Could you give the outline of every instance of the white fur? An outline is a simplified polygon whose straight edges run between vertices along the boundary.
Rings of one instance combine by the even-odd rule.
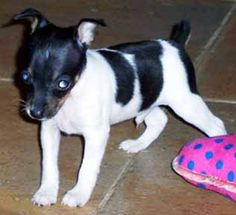
[[[78,33],[79,39],[81,43],[87,43],[85,44],[90,45],[90,43],[94,40],[95,30],[95,29],[97,25],[95,23],[87,22],[83,22],[79,25],[78,29]]]
[[[168,105],[181,117],[185,120],[194,125],[210,136],[215,135],[225,134],[226,132],[222,121],[213,115],[199,96],[191,93],[188,84],[185,69],[179,55],[178,50],[167,42],[160,40],[159,41],[163,49],[163,55],[161,56],[164,78],[163,88],[160,95],[154,104],[148,109],[138,113],[141,103],[140,85],[137,78],[135,82],[135,88],[133,97],[127,105],[123,106],[115,101],[115,96],[117,88],[115,78],[112,69],[104,58],[97,52],[92,50],[88,50],[87,55],[87,65],[79,80],[72,90],[69,96],[55,117],[47,121],[42,121],[41,137],[43,153],[43,169],[41,185],[38,192],[34,195],[33,202],[39,205],[48,205],[56,202],[59,182],[57,162],[59,142],[59,130],[63,131],[69,134],[80,134],[84,136],[85,140],[85,150],[84,157],[76,185],[64,197],[62,203],[71,207],[82,206],[88,201],[95,186],[101,163],[109,135],[110,125],[119,122],[136,117],[135,122],[138,125],[144,121],[146,125],[146,129],[142,135],[135,140],[127,140],[121,143],[120,148],[130,153],[135,153],[146,148],[157,138],[164,128],[167,122],[167,117],[158,105]],[[124,56],[128,61],[135,68],[133,56],[124,54]]]
[[[170,106],[178,115],[191,124],[192,124],[201,130],[209,136],[213,136],[226,133],[223,122],[212,114],[200,96],[192,93],[188,85],[187,76],[183,63],[180,59],[178,50],[169,44],[168,42],[159,40],[164,48],[164,52],[161,60],[164,72],[163,71],[164,79],[164,84],[163,89],[159,98],[159,103]]]
[[[122,149],[128,152],[129,153],[135,153],[140,151],[146,148],[157,138],[164,128],[168,120],[166,115],[163,110],[162,111],[159,107],[155,107],[145,116],[144,121],[145,121],[146,129],[142,135],[138,138],[134,140],[127,140],[123,141],[120,145],[120,149]]]
[[[57,126],[54,121],[48,120],[50,121],[45,121],[41,126],[41,143],[43,155],[42,166],[43,171],[42,172],[41,185],[39,189],[34,196],[32,200],[34,204],[39,205],[48,205],[56,203],[59,185],[59,174],[57,162],[58,158],[59,145],[60,141],[60,132]]]

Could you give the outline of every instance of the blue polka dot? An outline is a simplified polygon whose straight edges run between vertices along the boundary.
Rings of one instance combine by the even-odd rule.
[[[193,170],[195,165],[194,161],[189,161],[188,165],[188,169],[191,170]]]
[[[222,138],[218,138],[214,140],[216,141],[214,142],[219,143],[221,143],[225,140]]]
[[[236,159],[236,153],[235,151],[234,156]]]
[[[234,172],[232,171],[230,171],[227,176],[228,181],[233,182],[235,177],[234,174]]]
[[[198,183],[197,186],[201,188],[206,189],[206,185],[203,183]]]
[[[216,169],[218,169],[218,170],[223,168],[223,164],[224,165],[223,161],[219,160],[218,160],[216,164]]]
[[[180,166],[182,164],[184,160],[184,156],[182,155],[180,158],[179,156],[178,163]]]
[[[224,148],[225,150],[229,150],[233,148],[233,144],[227,144]]]
[[[205,153],[205,156],[208,161],[209,159],[213,158],[213,152],[209,151]]]
[[[207,172],[205,171],[200,172],[204,175],[207,175]]]
[[[196,144],[194,147],[195,150],[197,150],[202,148],[202,144]]]

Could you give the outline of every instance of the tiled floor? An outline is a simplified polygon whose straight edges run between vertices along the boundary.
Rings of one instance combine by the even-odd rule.
[[[57,205],[49,207],[37,207],[32,205],[30,200],[33,193],[38,187],[40,172],[40,152],[38,140],[38,125],[24,120],[19,109],[19,91],[10,80],[17,69],[15,56],[21,42],[22,26],[18,25],[0,29],[0,96],[1,100],[0,109],[0,214],[6,215],[11,214],[21,215],[48,214],[52,215],[61,214],[144,215],[172,215],[231,215],[235,214],[236,206],[234,202],[212,192],[193,187],[185,182],[171,170],[171,162],[183,144],[189,140],[203,135],[191,127],[182,123],[169,114],[169,123],[159,139],[148,149],[136,155],[128,155],[118,149],[118,143],[122,140],[130,137],[134,137],[141,133],[143,128],[136,130],[131,121],[125,122],[113,127],[97,185],[91,200],[85,207],[73,209],[60,205],[64,192],[73,186],[81,157],[81,143],[79,137],[63,137],[60,156],[61,182],[61,188]],[[120,42],[130,41],[160,37],[167,38],[172,24],[183,18],[191,20],[193,29],[192,37],[188,49],[191,56],[197,64],[198,69],[197,74],[200,92],[204,96],[213,112],[223,119],[229,132],[236,132],[236,95],[235,50],[236,14],[234,1],[209,0],[205,1],[185,0],[159,0],[137,1],[133,0],[123,1],[88,1],[78,0],[58,1],[52,0],[30,1],[2,0],[0,7],[0,24],[6,23],[11,15],[26,7],[33,6],[41,10],[55,23],[65,25],[75,24],[82,17],[88,16],[97,17],[104,17],[108,24],[107,29],[100,29],[94,47],[100,47]]]

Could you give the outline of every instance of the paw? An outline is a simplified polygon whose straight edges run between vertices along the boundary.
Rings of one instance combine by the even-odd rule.
[[[227,132],[224,125],[223,120],[222,122],[219,118],[215,117],[213,122],[212,125],[212,126],[209,133],[208,132],[208,136],[212,136],[210,137],[215,136],[226,135],[227,133]]]
[[[82,207],[86,204],[89,199],[89,197],[91,196],[86,193],[82,193],[78,191],[70,190],[72,191],[68,191],[64,197],[62,201],[62,204],[70,207]]]
[[[47,188],[40,188],[34,195],[32,199],[32,201],[34,205],[43,206],[48,206],[56,203],[57,199],[57,189]]]
[[[218,128],[217,135],[226,135],[227,133],[227,132],[224,125],[223,121],[222,121],[218,118],[216,118],[215,121]]]
[[[127,152],[128,153],[136,153],[146,148],[146,145],[136,140],[126,140],[124,141],[120,144],[119,149],[121,149]]]

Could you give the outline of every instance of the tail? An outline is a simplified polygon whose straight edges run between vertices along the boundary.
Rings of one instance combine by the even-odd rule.
[[[174,25],[171,32],[170,36],[170,40],[174,41],[183,46],[187,45],[188,42],[190,38],[191,34],[191,27],[189,22],[185,20],[182,20],[182,21]]]

